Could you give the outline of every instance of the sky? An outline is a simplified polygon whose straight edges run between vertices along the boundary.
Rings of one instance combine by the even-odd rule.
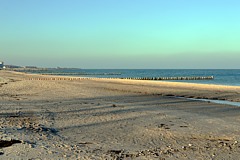
[[[240,69],[240,1],[238,0],[121,0],[0,0],[0,59],[6,63],[25,66],[30,65],[42,67],[73,67],[102,69],[106,68],[121,69],[220,69]]]

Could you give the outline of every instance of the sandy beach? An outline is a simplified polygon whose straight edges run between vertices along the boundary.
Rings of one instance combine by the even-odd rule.
[[[236,106],[199,101],[194,101],[186,98],[221,100],[240,102],[240,87],[173,82],[109,79],[84,79],[76,81],[60,80],[29,80],[29,78],[44,77],[52,77],[46,76],[26,74],[0,70],[0,121],[1,125],[0,136],[0,159],[91,159],[96,160],[127,159],[155,159],[159,160],[192,159],[204,160],[209,159],[220,160],[225,159],[238,160],[240,156],[240,108]]]

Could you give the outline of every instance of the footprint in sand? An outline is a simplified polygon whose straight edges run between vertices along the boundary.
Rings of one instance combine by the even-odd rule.
[[[189,126],[179,126],[182,128],[187,128]]]
[[[158,128],[170,129],[170,128],[167,124],[163,124],[163,123],[159,125],[158,124]]]

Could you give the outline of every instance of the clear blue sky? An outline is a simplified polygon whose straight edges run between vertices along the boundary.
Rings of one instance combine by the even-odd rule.
[[[9,64],[24,65],[34,65],[46,67],[54,67],[58,66],[65,67],[98,68],[240,68],[240,0],[234,0],[155,0],[0,0],[0,59]]]

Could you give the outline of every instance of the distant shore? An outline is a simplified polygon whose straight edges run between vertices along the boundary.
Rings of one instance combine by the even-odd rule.
[[[1,142],[5,147],[2,147],[0,158],[7,159],[36,158],[53,159],[146,159],[237,159],[240,155],[240,107],[190,100],[186,98],[225,100],[236,102],[240,102],[240,87],[216,85],[173,82],[111,79],[100,79],[96,78],[73,80],[29,80],[33,78],[59,78],[59,76],[29,74],[0,70],[0,77],[5,80],[0,82],[0,102],[1,111],[0,115],[1,131]],[[17,142],[11,146],[7,146],[7,142]],[[184,98],[174,98],[175,96]]]

